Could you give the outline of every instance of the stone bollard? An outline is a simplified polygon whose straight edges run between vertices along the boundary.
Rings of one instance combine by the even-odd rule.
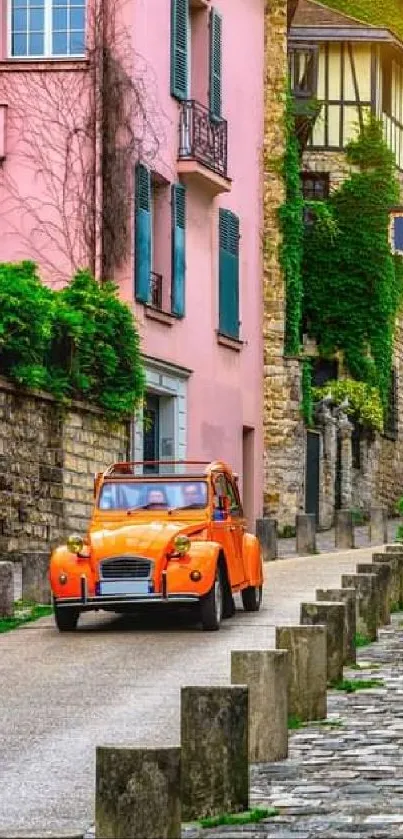
[[[51,595],[48,577],[50,558],[49,552],[34,552],[29,554],[24,554],[21,556],[22,568],[22,597],[24,601],[36,603],[47,604],[51,603]]]
[[[278,555],[278,524],[276,520],[266,517],[256,520],[256,535],[259,541],[263,557],[263,561],[271,561],[277,559]]]
[[[326,634],[327,642],[327,680],[328,684],[335,684],[341,681],[343,677],[344,643],[345,607],[344,603],[340,602],[315,602],[311,603],[301,603],[301,616],[300,620],[302,625],[325,625],[327,630]]]
[[[392,576],[392,570],[389,564],[384,562],[382,563],[377,562],[375,563],[362,563],[357,565],[357,574],[377,573],[378,595],[378,626],[385,626],[391,624],[390,613],[390,605],[391,599],[390,595]]]
[[[95,834],[98,839],[176,839],[181,838],[180,767],[180,748],[164,748],[152,749],[108,747],[96,748],[96,775]]]
[[[385,544],[388,540],[388,525],[387,508],[379,507],[373,507],[370,509],[369,540],[371,545],[380,545]]]
[[[313,514],[298,514],[296,517],[296,544],[297,554],[301,556],[316,553],[316,516]]]
[[[372,561],[375,563],[379,563],[389,565],[391,569],[390,596],[390,611],[395,612],[399,610],[400,594],[400,571],[401,563],[398,555],[382,553],[372,553]]]
[[[399,578],[399,608],[403,610],[403,544],[397,544],[393,545],[386,545],[386,554],[391,555],[398,560]]]
[[[356,627],[356,589],[341,588],[339,589],[320,589],[316,591],[316,601],[339,602],[345,603],[344,646],[343,665],[350,665],[356,663],[356,649],[355,645]]]
[[[14,568],[12,562],[4,561],[0,561],[0,617],[5,618],[12,617],[14,613]]]
[[[370,642],[377,640],[378,612],[377,575],[372,574],[354,574],[342,576],[342,588],[355,588],[356,592],[356,607],[357,633],[361,635]]]
[[[352,510],[337,510],[335,514],[335,548],[350,549],[354,548],[354,531]]]
[[[304,626],[292,626],[276,627],[276,649],[287,649],[290,654],[288,672],[288,714],[297,718],[302,722],[325,719],[327,714],[327,667],[326,644],[326,626]]]
[[[288,667],[289,652],[285,650],[267,650],[263,651],[231,651],[231,684],[247,685],[249,689],[249,758],[251,763],[265,763],[285,760],[288,755]]]
[[[186,687],[181,689],[181,722],[182,778],[181,785],[182,817],[185,822],[208,816],[242,811],[248,809],[249,791],[248,736],[248,688],[244,686],[225,687]]]

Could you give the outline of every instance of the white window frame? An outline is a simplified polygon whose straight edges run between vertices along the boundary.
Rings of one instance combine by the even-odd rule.
[[[64,60],[66,61],[86,58],[86,49],[82,53],[72,54],[52,54],[52,38],[53,34],[52,23],[52,16],[53,0],[44,0],[44,53],[41,55],[32,55],[20,56],[12,54],[12,8],[13,0],[7,0],[7,50],[9,59],[15,61],[23,61]],[[87,11],[88,0],[85,0],[84,21],[84,34],[86,38]]]

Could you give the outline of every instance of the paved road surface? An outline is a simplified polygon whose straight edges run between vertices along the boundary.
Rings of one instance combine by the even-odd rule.
[[[0,637],[0,837],[69,837],[82,834],[93,821],[95,762],[95,745],[102,744],[170,745],[179,742],[179,705],[181,685],[228,684],[231,649],[257,649],[274,645],[274,627],[283,623],[298,623],[300,600],[314,598],[315,587],[339,586],[341,574],[354,571],[357,563],[370,557],[372,549],[280,561],[266,566],[267,581],[262,610],[257,616],[239,611],[234,619],[225,622],[219,633],[204,633],[188,620],[154,619],[146,625],[139,618],[124,622],[114,616],[85,615],[74,635],[59,635],[49,618]]]

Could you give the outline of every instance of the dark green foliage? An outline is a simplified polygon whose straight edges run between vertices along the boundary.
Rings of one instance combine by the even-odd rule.
[[[346,151],[348,162],[357,168],[335,193],[324,203],[333,220],[333,224],[314,224],[307,227],[305,233],[303,272],[304,284],[304,313],[307,318],[309,333],[317,339],[323,357],[342,351],[351,378],[377,387],[385,410],[387,404],[390,386],[395,318],[401,301],[403,285],[403,261],[391,254],[388,237],[389,209],[398,202],[399,192],[393,156],[383,140],[381,123],[371,116],[357,139],[350,143]]]
[[[200,824],[203,828],[207,829],[225,825],[237,825],[257,823],[263,820],[279,815],[279,810],[271,807],[266,809],[260,808],[256,808],[252,810],[233,814],[224,814],[200,819]]]
[[[16,629],[25,624],[53,614],[53,607],[49,605],[26,603],[20,601],[15,604],[15,612],[13,617],[7,618],[0,618],[0,634]]]
[[[331,685],[332,689],[348,693],[354,693],[363,690],[369,690],[384,687],[385,685],[382,679],[377,679],[373,678],[368,680],[352,679],[353,680],[344,679],[337,683]]]
[[[45,354],[51,338],[53,310],[53,293],[41,283],[34,264],[30,262],[23,262],[19,264],[0,263],[0,372],[27,387],[40,388],[47,385],[47,373],[44,362]]]
[[[286,196],[284,204],[279,209],[280,228],[282,235],[282,244],[280,250],[280,263],[285,276],[286,297],[285,355],[298,355],[300,348],[300,331],[302,312],[302,297],[303,291],[301,270],[303,253],[303,202],[300,179],[300,166],[298,142],[295,132],[291,94],[287,94],[285,121],[286,139],[286,145],[282,168]]]
[[[43,286],[31,262],[18,265],[0,264],[0,373],[9,377],[25,387],[46,389],[60,399],[78,399],[88,401],[100,407],[111,417],[125,417],[133,413],[142,397],[144,382],[140,353],[140,342],[131,311],[118,297],[117,287],[110,283],[98,284],[88,272],[80,271],[63,290],[55,292]]]

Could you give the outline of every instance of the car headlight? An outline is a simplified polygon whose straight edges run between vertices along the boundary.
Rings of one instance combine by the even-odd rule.
[[[191,546],[191,541],[187,536],[181,535],[177,535],[174,540],[174,548],[176,553],[183,556],[188,552]]]
[[[73,553],[78,554],[83,549],[84,545],[84,539],[80,536],[76,534],[72,534],[74,535],[69,536],[67,540],[67,546],[69,550]]]

